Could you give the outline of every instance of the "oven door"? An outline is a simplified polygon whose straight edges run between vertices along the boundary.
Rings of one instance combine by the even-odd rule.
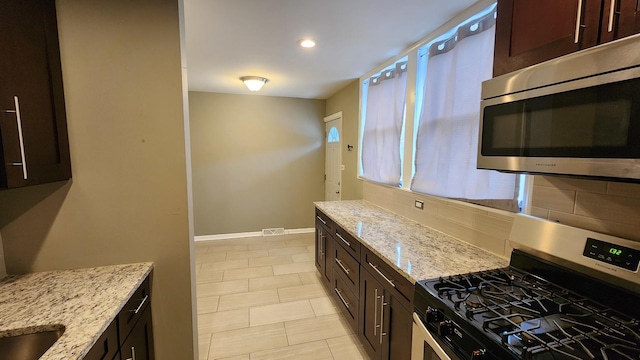
[[[446,353],[430,332],[427,329],[422,322],[418,314],[414,313],[413,316],[413,324],[411,360],[462,360],[457,357],[452,357]]]

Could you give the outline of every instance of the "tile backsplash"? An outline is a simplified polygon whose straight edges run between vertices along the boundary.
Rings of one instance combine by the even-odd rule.
[[[640,241],[640,184],[600,181],[547,176],[535,176],[532,195],[532,215],[565,224],[636,241]]]
[[[504,211],[491,209],[477,205],[421,194],[377,184],[365,181],[363,185],[363,199],[372,203],[422,224],[477,246],[504,258],[509,258],[511,250],[506,243],[512,227],[514,214]],[[415,200],[424,201],[424,210],[415,207]]]

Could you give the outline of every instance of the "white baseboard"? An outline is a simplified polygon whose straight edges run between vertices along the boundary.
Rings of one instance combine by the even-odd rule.
[[[262,231],[258,231],[254,232],[231,233],[227,234],[207,235],[195,236],[193,241],[211,241],[227,239],[243,238],[254,237],[262,237],[263,235]],[[311,233],[315,231],[315,228],[300,228],[298,229],[286,229],[284,234],[296,234]]]

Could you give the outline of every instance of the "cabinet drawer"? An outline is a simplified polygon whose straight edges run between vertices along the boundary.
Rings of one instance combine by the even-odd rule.
[[[364,249],[362,253],[361,264],[387,289],[392,292],[407,309],[412,309],[412,304],[415,286],[408,280],[389,265],[383,261],[376,255],[372,253],[369,249]]]
[[[115,318],[109,326],[96,342],[84,358],[84,360],[112,360],[117,355],[119,348],[117,326],[117,321]]]
[[[334,275],[332,281],[332,295],[335,301],[345,316],[345,318],[355,333],[357,333],[358,319],[359,303],[358,299],[351,291],[342,278],[335,273],[335,267],[334,269]]]
[[[334,225],[333,221],[325,214],[320,210],[316,208],[316,224],[321,226],[331,233],[333,231]]]
[[[150,276],[148,276],[125,305],[118,315],[119,333],[120,345],[124,343],[132,329],[144,311],[149,305],[151,299],[150,286]]]
[[[359,262],[355,259],[341,246],[334,246],[334,253],[335,257],[333,266],[335,273],[342,277],[346,286],[355,294],[359,294],[359,278],[360,266]]]
[[[346,231],[339,226],[335,226],[334,238],[337,243],[341,245],[345,249],[346,249],[348,253],[356,259],[360,259],[360,251],[361,246],[359,241],[357,240]]]

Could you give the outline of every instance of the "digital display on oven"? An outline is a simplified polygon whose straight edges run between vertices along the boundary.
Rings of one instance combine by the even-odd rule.
[[[587,238],[587,242],[583,254],[584,256],[619,267],[632,271],[637,271],[640,260],[640,251],[591,238]]]

